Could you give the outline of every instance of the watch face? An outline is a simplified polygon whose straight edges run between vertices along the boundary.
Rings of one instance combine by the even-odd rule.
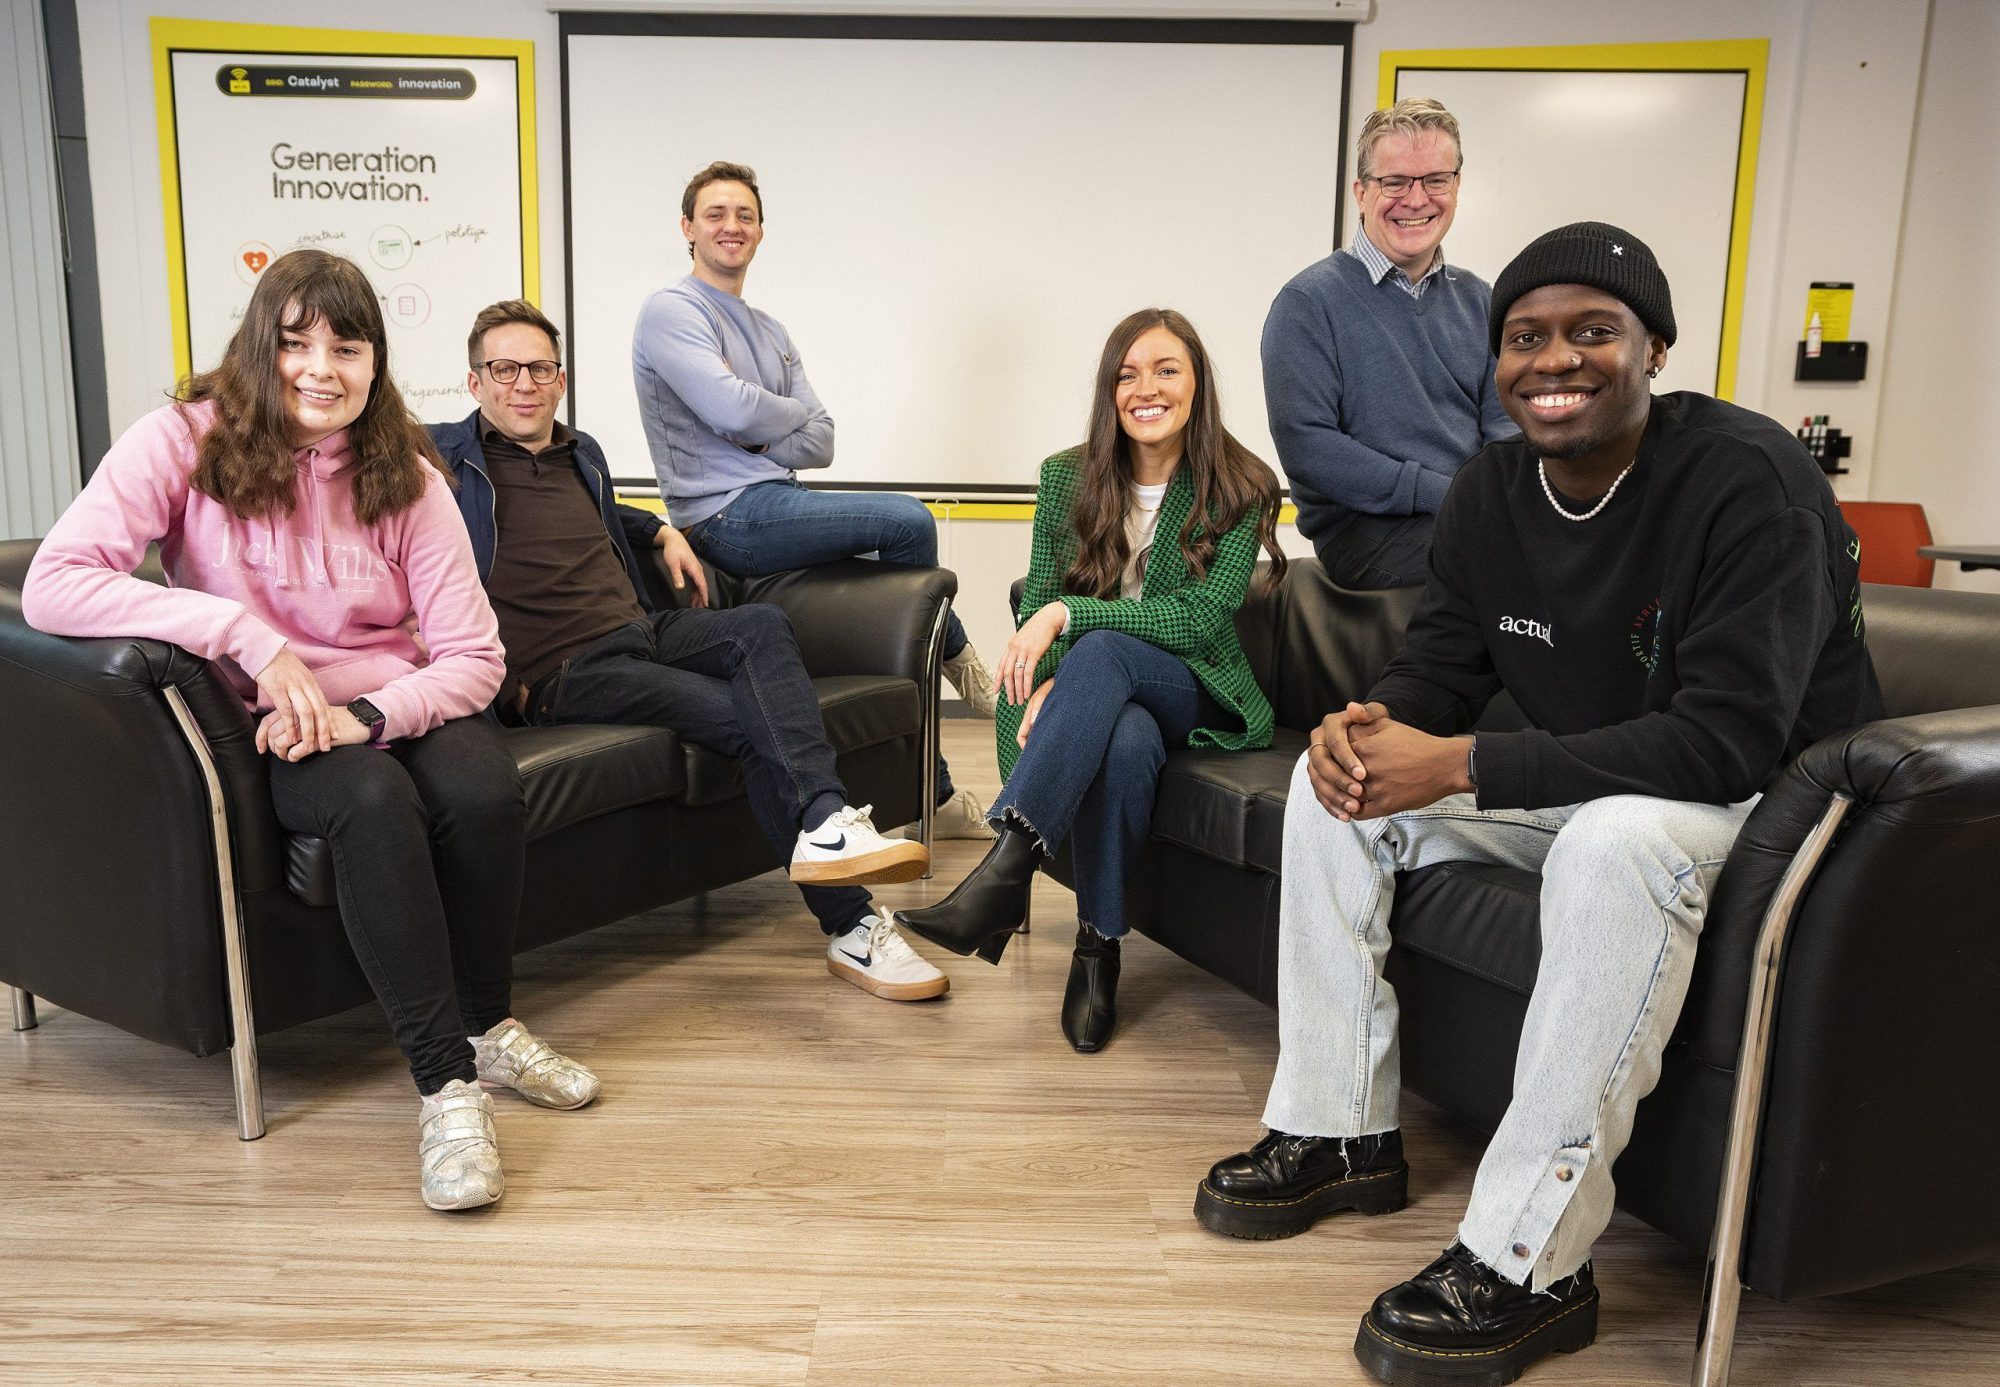
[[[364,699],[355,699],[348,706],[348,711],[365,725],[372,728],[377,727],[386,721],[386,717],[371,703]]]

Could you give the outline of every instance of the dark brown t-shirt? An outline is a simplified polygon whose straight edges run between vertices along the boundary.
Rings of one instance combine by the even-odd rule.
[[[558,422],[551,445],[533,454],[482,421],[479,439],[495,493],[497,544],[486,590],[498,620],[509,675],[529,687],[580,649],[645,615],[576,459],[575,434]]]

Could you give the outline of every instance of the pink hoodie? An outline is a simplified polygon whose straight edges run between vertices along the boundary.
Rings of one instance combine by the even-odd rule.
[[[241,519],[190,485],[198,441],[215,417],[213,403],[164,406],[140,420],[111,448],[90,482],[41,543],[22,590],[23,615],[38,630],[73,636],[139,636],[167,640],[212,660],[254,712],[259,698],[254,678],[286,645],[313,671],[332,707],[364,696],[385,715],[385,739],[411,738],[486,707],[499,688],[505,666],[497,623],[480,583],[467,531],[443,476],[433,473],[421,499],[406,511],[366,527],[354,515],[346,432],[296,452],[298,501],[292,515]],[[130,576],[156,540],[171,587]]]

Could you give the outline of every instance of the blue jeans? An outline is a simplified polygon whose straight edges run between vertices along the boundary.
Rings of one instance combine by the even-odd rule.
[[[935,521],[923,503],[908,495],[888,493],[814,492],[795,480],[762,482],[748,487],[719,512],[683,532],[696,554],[723,572],[738,577],[762,576],[870,554],[886,561],[935,568],[938,556]],[[964,650],[968,639],[957,615],[948,613],[943,638],[943,657],[951,659]],[[943,757],[939,758],[937,796],[941,805],[956,793]]]
[[[686,529],[685,536],[697,554],[721,571],[737,577],[753,577],[813,566],[848,557],[873,555],[885,561],[935,568],[938,558],[935,521],[923,503],[910,496],[893,493],[815,492],[796,481],[770,481],[751,485],[716,514]],[[947,618],[943,650],[946,659],[956,656],[967,644],[965,630],[954,613]]]
[[[800,828],[816,825],[847,802],[813,689],[803,667],[787,615],[768,603],[721,610],[669,610],[622,628],[588,646],[532,689],[527,717],[535,726],[568,723],[642,724],[669,728],[691,743],[738,760],[752,813],[782,861],[789,862]],[[826,934],[843,932],[871,912],[870,894],[862,888],[801,886],[801,893]]]
[[[1208,694],[1184,660],[1140,639],[1111,631],[1091,631],[1079,639],[1061,662],[1023,752],[987,817],[995,823],[1010,819],[1027,828],[1050,855],[1072,836],[1079,919],[1107,938],[1126,934],[1126,880],[1147,839],[1160,771],[1169,745],[1181,746],[1198,726],[1229,726],[1235,719]]]

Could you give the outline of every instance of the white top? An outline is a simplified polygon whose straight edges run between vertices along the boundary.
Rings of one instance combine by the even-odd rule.
[[[1156,533],[1160,508],[1169,483],[1163,482],[1155,485],[1133,484],[1133,501],[1125,516],[1125,528],[1130,556],[1121,579],[1121,597],[1135,599],[1140,596]]]

